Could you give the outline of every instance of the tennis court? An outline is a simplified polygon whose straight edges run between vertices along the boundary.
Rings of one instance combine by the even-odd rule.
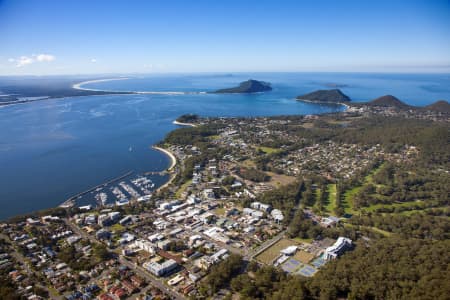
[[[320,256],[320,257],[314,260],[311,264],[317,268],[319,268],[326,264],[327,261],[323,259],[323,256]]]
[[[292,258],[291,258],[285,262],[281,267],[285,272],[292,273],[294,272],[302,266],[302,264],[298,261]]]
[[[308,277],[312,277],[318,270],[315,268],[309,265],[306,265],[297,272],[295,273]]]

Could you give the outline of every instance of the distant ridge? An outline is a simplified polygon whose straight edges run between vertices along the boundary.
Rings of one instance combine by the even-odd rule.
[[[423,108],[424,110],[431,111],[435,111],[439,112],[450,113],[450,104],[445,100],[440,100],[424,107]]]
[[[411,107],[397,98],[391,95],[385,95],[380,97],[379,97],[366,103],[366,105],[375,106],[388,107],[403,108],[407,108]]]
[[[421,107],[409,105],[403,102],[394,96],[390,95],[386,95],[377,98],[373,100],[366,102],[361,102],[353,103],[352,106],[357,107],[367,106],[374,107],[386,107],[395,108],[401,110],[416,110],[425,112],[428,111],[439,112],[447,114],[450,114],[450,104],[445,100],[440,100],[426,106]]]
[[[303,95],[296,97],[297,100],[303,100],[315,102],[328,102],[333,103],[348,102],[352,100],[340,90],[338,89],[331,89],[329,90],[319,90]]]
[[[270,83],[266,82],[249,79],[249,80],[240,83],[239,86],[231,88],[221,89],[217,90],[211,93],[254,93],[258,92],[271,91],[272,89]]]

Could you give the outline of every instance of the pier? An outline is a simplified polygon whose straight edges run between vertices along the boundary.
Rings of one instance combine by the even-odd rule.
[[[161,176],[168,175],[171,173],[167,170],[163,170],[165,171],[152,171],[142,173],[145,175],[156,175]]]
[[[96,190],[96,189],[106,187],[106,186],[115,182],[123,179],[129,176],[134,172],[132,171],[128,171],[128,172],[118,177],[112,179],[89,189],[79,193],[69,198],[60,205],[60,207],[71,207],[75,205],[75,200],[80,197],[86,194]]]

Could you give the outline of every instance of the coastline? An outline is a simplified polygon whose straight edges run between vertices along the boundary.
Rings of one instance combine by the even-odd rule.
[[[171,165],[165,170],[168,171],[172,171],[175,167],[177,163],[176,157],[175,156],[172,152],[168,150],[154,145],[152,148],[158,151],[162,152],[168,156],[171,160]],[[171,172],[170,175],[170,179],[165,183],[156,189],[155,192],[158,192],[170,185],[172,183],[176,176],[176,173]]]
[[[72,86],[73,89],[88,91],[105,92],[110,92],[108,91],[103,90],[88,88],[83,88],[82,85],[90,84],[93,83],[104,82],[120,80],[124,80],[131,79],[128,77],[120,77],[116,78],[113,78],[101,79],[85,81],[74,84]]]
[[[171,165],[165,170],[168,171],[172,171],[175,166],[176,166],[177,162],[176,158],[174,154],[168,150],[167,149],[156,146],[152,146],[153,149],[157,150],[166,154],[171,160]]]
[[[350,105],[346,103],[342,102],[331,102],[319,101],[315,101],[303,99],[297,99],[297,98],[294,100],[308,103],[319,104],[326,104],[331,105],[329,104],[336,105],[341,105],[345,107],[345,110],[343,111],[348,111],[346,110],[350,109]]]
[[[72,85],[72,88],[78,90],[94,92],[117,93],[131,94],[146,95],[184,95],[193,94],[197,95],[206,94],[206,92],[181,92],[169,91],[165,92],[149,91],[114,91],[94,89],[86,88],[82,87],[83,85],[92,83],[101,82],[114,81],[119,80],[123,80],[132,79],[129,77],[119,77],[115,78],[112,78],[100,79],[84,81]]]
[[[84,85],[94,83],[113,81],[121,80],[125,80],[132,79],[129,77],[119,77],[117,78],[111,78],[92,80],[80,82],[72,85],[73,89],[95,92],[117,93],[134,94],[141,94],[146,95],[144,94],[155,95],[175,95],[198,94],[207,94],[207,92],[202,91],[198,92],[194,92],[172,91],[115,91],[96,89],[91,88],[87,88],[81,87]]]
[[[179,122],[175,120],[172,123],[176,125],[183,126],[197,127],[197,125],[192,123],[187,123]]]

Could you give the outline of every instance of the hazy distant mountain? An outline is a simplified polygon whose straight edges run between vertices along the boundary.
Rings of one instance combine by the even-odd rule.
[[[239,86],[231,88],[221,89],[218,90],[212,93],[253,93],[258,92],[271,91],[272,89],[270,83],[261,81],[253,80],[251,79],[240,83]]]
[[[390,107],[401,108],[406,108],[411,107],[397,98],[391,95],[385,95],[380,97],[379,97],[364,104],[368,105],[373,106]]]
[[[343,102],[348,102],[352,100],[338,89],[331,89],[329,90],[319,90],[303,95],[297,97],[296,99],[300,100],[304,100],[316,102],[332,102],[336,103]]]
[[[422,108],[425,109],[423,110],[442,112],[447,113],[450,113],[450,104],[445,100],[440,100],[433,103]]]

